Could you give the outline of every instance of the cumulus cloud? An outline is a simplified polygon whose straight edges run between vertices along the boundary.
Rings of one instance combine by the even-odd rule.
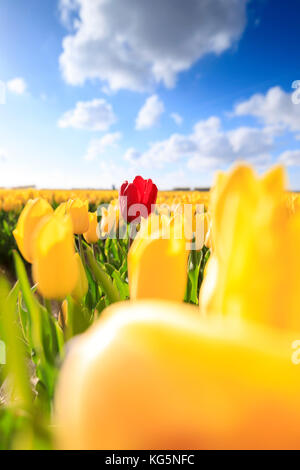
[[[14,94],[20,95],[24,94],[27,88],[27,85],[25,80],[21,77],[17,77],[7,81],[6,86],[8,91]]]
[[[233,113],[238,116],[245,115],[251,115],[258,118],[266,125],[278,127],[292,131],[292,132],[300,130],[300,104],[293,103],[292,94],[287,93],[278,86],[270,88],[266,94],[255,94],[247,100],[236,105]]]
[[[122,138],[122,134],[119,132],[115,132],[117,133],[109,133],[103,136],[102,138],[98,139],[93,139],[90,143],[86,154],[84,158],[89,161],[95,160],[98,156],[102,155],[108,148],[112,148],[117,146],[117,144],[120,140]]]
[[[155,169],[143,169],[139,168],[139,173],[145,178],[152,178],[161,190],[168,189],[172,189],[176,187],[205,187],[209,186],[213,180],[213,173],[208,171],[196,173],[186,171],[186,168],[182,167],[174,170],[166,169],[166,171],[155,171]],[[101,176],[101,181],[102,187],[108,188],[113,186],[119,188],[122,182],[126,181],[132,181],[137,173],[137,168],[133,165],[124,165],[110,161],[105,161],[101,160],[99,163],[99,179]],[[98,182],[98,188],[100,183]]]
[[[67,83],[74,85],[82,84],[88,79],[98,79],[105,83],[111,90],[128,89],[136,91],[143,91],[149,89],[156,83],[162,83],[168,87],[174,86],[178,73],[190,68],[192,64],[208,53],[219,54],[231,47],[240,37],[246,24],[246,0],[216,0],[212,1],[202,0],[190,0],[186,2],[179,0],[116,0],[112,1],[102,0],[60,0],[62,19],[72,30],[63,40],[63,51],[60,57],[60,64],[63,76]]]
[[[246,159],[253,157],[255,155],[263,154],[268,152],[271,150],[273,143],[273,138],[271,134],[265,129],[254,128],[248,127],[240,127],[227,133],[228,138],[232,148],[233,152],[238,155],[242,155]]]
[[[141,156],[141,153],[136,150],[136,149],[132,147],[128,149],[127,150],[124,155],[124,160],[130,163],[133,163],[138,162]]]
[[[72,29],[72,27],[76,28],[76,19],[74,22],[71,14],[75,12],[76,12],[77,8],[78,8],[78,4],[77,0],[60,0],[59,3],[60,16],[63,24],[69,29]]]
[[[177,125],[180,126],[182,124],[183,120],[182,116],[177,113],[171,113],[170,116]]]
[[[109,188],[113,186],[120,189],[121,184],[125,181],[132,181],[136,175],[136,169],[129,165],[122,165],[113,161],[107,161],[101,160],[99,163],[99,174],[101,178],[102,184],[104,188]]]
[[[139,130],[147,129],[152,127],[158,122],[161,115],[165,111],[164,105],[157,95],[153,95],[148,98],[143,106],[140,110],[136,119],[136,129]]]
[[[69,110],[62,116],[58,122],[58,126],[62,128],[69,128],[84,129],[94,131],[107,131],[111,125],[117,121],[112,106],[104,99],[96,99],[86,102],[78,102],[73,110]]]
[[[274,136],[269,130],[249,127],[240,127],[234,130],[228,131],[223,131],[220,119],[217,117],[210,117],[209,119],[200,121],[195,125],[192,133],[187,135],[177,133],[171,135],[168,139],[155,142],[150,145],[149,149],[144,152],[139,152],[134,148],[129,148],[123,157],[133,165],[141,165],[146,168],[162,168],[166,165],[182,161],[186,162],[187,166],[190,170],[213,169],[226,165],[237,160],[246,160],[260,166],[264,165],[270,161],[270,152],[273,146]]]
[[[289,150],[284,152],[279,156],[278,160],[279,162],[284,164],[287,166],[299,166],[300,164],[300,150]]]

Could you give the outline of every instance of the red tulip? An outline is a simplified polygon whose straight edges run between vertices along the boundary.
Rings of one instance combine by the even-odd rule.
[[[141,176],[137,176],[132,183],[129,184],[127,180],[121,187],[119,196],[121,213],[124,220],[130,223],[134,220],[139,221],[141,216],[146,217],[151,213],[157,198],[157,186],[153,183],[151,179],[145,180]]]

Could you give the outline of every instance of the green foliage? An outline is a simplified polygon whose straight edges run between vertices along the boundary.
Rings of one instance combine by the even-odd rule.
[[[205,245],[201,250],[197,251],[195,250],[191,251],[189,256],[188,269],[188,279],[186,292],[185,297],[185,302],[193,304],[198,305],[199,294],[201,285],[203,280],[204,272],[205,267],[210,255],[210,251]]]
[[[4,265],[8,267],[12,266],[12,251],[16,248],[16,244],[14,238],[12,234],[13,230],[15,229],[19,214],[13,211],[6,212],[0,209],[0,264]]]

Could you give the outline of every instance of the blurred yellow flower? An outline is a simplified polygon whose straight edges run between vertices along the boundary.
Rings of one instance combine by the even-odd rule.
[[[44,217],[52,214],[53,210],[49,203],[43,199],[38,198],[33,200],[29,200],[23,210],[19,218],[16,228],[13,232],[14,237],[17,243],[19,249],[22,255],[28,262],[33,263],[33,255],[32,244],[36,228]]]
[[[20,201],[19,200],[14,198],[13,195],[9,195],[3,199],[2,208],[5,212],[7,212],[20,209],[22,205]]]
[[[70,199],[66,205],[66,213],[70,215],[72,220],[73,226],[73,232],[76,234],[82,234],[88,231],[89,227],[89,215],[88,211],[89,205],[88,201],[83,201],[79,199],[74,200]]]
[[[167,230],[166,219],[153,215],[143,222],[139,233],[133,242],[128,254],[128,270],[130,293],[130,298],[134,300],[138,299],[153,298],[170,300],[183,301],[187,283],[187,265],[189,252],[187,248],[186,239],[182,237],[178,239],[175,238],[173,229]],[[151,225],[156,223],[161,227],[155,232],[151,229]]]
[[[142,217],[139,230],[137,234],[137,238],[157,238],[160,236],[164,238],[170,237],[171,233],[171,219],[168,215],[151,213],[146,219]]]
[[[97,212],[92,212],[94,213],[89,212],[89,229],[83,235],[87,243],[92,244],[97,243],[98,239],[99,239],[97,231],[98,224],[97,219]]]
[[[282,167],[275,167],[261,178],[256,175],[250,166],[238,165],[230,174],[219,174],[211,199],[212,227],[214,254],[208,263],[206,275],[200,294],[200,306],[203,312],[234,316],[283,328],[288,328],[299,331],[300,323],[300,250],[299,246],[300,232],[300,213],[296,212],[291,214],[285,203],[285,173]]]
[[[76,285],[79,274],[78,263],[75,257],[73,230],[72,222],[70,216],[62,216],[55,214],[53,216],[42,222],[37,229],[33,247],[34,251],[33,274],[34,281],[38,284],[38,291],[46,298],[53,298],[62,299],[72,293]]]
[[[196,222],[195,237],[196,245],[196,249],[199,250],[203,248],[204,245],[208,248],[212,248],[211,235],[211,220],[210,215],[207,211],[202,213],[197,213],[195,216]]]
[[[42,198],[49,202],[50,205],[55,204],[67,203],[68,199],[73,199],[88,200],[90,204],[98,205],[101,203],[107,203],[118,201],[118,191],[112,190],[90,190],[86,189],[80,190],[51,190],[53,189],[43,190],[34,188],[20,189],[0,189],[0,207],[6,211],[18,211],[30,199]],[[204,204],[207,208],[208,202],[208,192],[194,191],[159,191],[157,201],[156,210],[169,216],[176,206],[183,203],[200,204]],[[296,205],[299,200],[299,196],[293,195]]]
[[[62,216],[66,215],[67,211],[67,202],[65,202],[61,203],[57,208],[56,207],[55,214]]]
[[[108,208],[102,207],[101,210],[101,221],[100,226],[101,236],[104,237],[109,234],[112,233],[116,233],[119,223],[120,215],[119,206],[117,201],[112,201]]]
[[[67,357],[62,369],[56,395],[56,430],[60,447],[64,449],[147,449],[297,449],[300,445],[300,371],[291,361],[291,342],[295,335],[288,333],[254,327],[245,322],[236,324],[229,319],[201,318],[198,308],[184,304],[150,300],[146,301],[116,303],[108,308],[98,322],[76,341]]]
[[[174,228],[175,233],[177,238],[184,237],[191,242],[194,240],[193,249],[200,250],[202,249],[204,245],[210,248],[211,247],[210,234],[210,227],[211,223],[210,218],[207,212],[195,212],[191,205],[185,207],[181,212],[177,209],[171,221],[171,224]]]

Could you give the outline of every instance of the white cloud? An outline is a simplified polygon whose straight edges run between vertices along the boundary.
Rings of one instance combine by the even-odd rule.
[[[133,164],[139,160],[141,156],[141,153],[136,150],[136,149],[132,147],[128,149],[127,150],[124,155],[124,160],[130,163],[134,163]]]
[[[139,168],[138,174],[140,174],[145,178],[152,178],[153,180],[160,190],[168,189],[172,189],[176,187],[205,187],[209,186],[213,180],[213,172],[192,173],[188,172],[184,167],[173,171],[168,168],[165,172],[160,171],[158,172],[152,169],[143,169]],[[103,187],[110,188],[113,184],[116,188],[120,188],[121,184],[126,180],[131,182],[137,174],[137,168],[133,165],[122,166],[111,161],[100,161],[99,175],[101,175],[101,182],[105,182]]]
[[[94,131],[104,131],[108,130],[110,126],[116,122],[116,117],[112,107],[105,99],[95,99],[88,102],[77,102],[75,109],[67,111],[61,118],[58,123],[59,127],[63,128],[67,128],[69,127],[79,129],[84,129]]]
[[[128,149],[124,156],[125,160],[134,165],[146,168],[162,168],[172,163],[184,161],[190,170],[213,169],[226,165],[237,160],[246,160],[260,166],[264,165],[270,161],[270,152],[273,146],[274,136],[268,129],[262,129],[247,127],[242,127],[229,131],[223,131],[220,119],[216,117],[212,117],[204,121],[200,121],[195,125],[192,133],[187,135],[181,134],[172,134],[168,139],[152,143],[147,151],[142,153],[133,148]]]
[[[158,122],[161,115],[164,111],[164,105],[157,95],[153,95],[148,98],[143,106],[140,110],[136,119],[136,129],[138,130],[147,129],[152,127]]]
[[[155,182],[158,186],[160,190],[168,189],[181,188],[186,187],[184,188],[189,188],[194,186],[191,180],[191,175],[186,173],[185,169],[181,168],[174,171],[169,171],[164,174],[160,173],[155,179]],[[196,183],[198,184],[199,179]]]
[[[231,47],[240,37],[246,24],[246,0],[190,0],[186,2],[179,0],[116,0],[112,1],[100,0],[61,0],[61,11],[63,22],[73,29],[63,40],[63,51],[60,57],[60,64],[63,76],[67,83],[74,85],[82,84],[88,79],[98,79],[106,83],[111,90],[127,89],[142,91],[147,90],[157,83],[162,83],[169,87],[174,86],[178,73],[188,69],[200,58],[209,53],[219,54]]]
[[[236,129],[227,133],[228,137],[234,153],[242,156],[246,159],[253,156],[269,152],[272,148],[273,142],[273,138],[271,134],[264,129],[245,127],[240,127]]]
[[[71,13],[76,11],[78,4],[77,0],[60,0],[59,2],[59,6],[60,14],[62,22],[67,28],[71,29],[72,27],[76,27],[76,20],[72,21]]]
[[[287,166],[299,166],[300,164],[300,150],[289,150],[284,152],[279,156],[278,160],[279,162],[284,164]]]
[[[120,140],[122,136],[120,132],[115,132],[117,133],[109,133],[103,136],[102,138],[98,139],[93,139],[90,143],[86,154],[84,158],[89,161],[95,160],[98,156],[102,155],[108,148],[111,148],[116,147],[117,144]]]
[[[105,161],[101,160],[99,163],[99,174],[101,177],[102,184],[104,188],[110,188],[114,185],[118,190],[124,181],[132,181],[136,175],[136,169],[128,165],[124,166],[121,165],[112,161]]]
[[[182,124],[183,120],[182,116],[177,113],[171,113],[170,116],[177,125],[180,126]]]
[[[6,85],[7,89],[7,90],[14,94],[20,95],[24,94],[27,88],[27,85],[25,80],[23,79],[25,78],[18,77],[7,81]]]
[[[269,89],[266,95],[260,94],[255,94],[250,99],[236,105],[234,112],[234,114],[238,116],[245,115],[251,115],[257,117],[265,124],[271,126],[280,127],[294,132],[300,130],[300,104],[293,103],[292,98],[292,94],[284,92],[280,87],[277,86]]]

